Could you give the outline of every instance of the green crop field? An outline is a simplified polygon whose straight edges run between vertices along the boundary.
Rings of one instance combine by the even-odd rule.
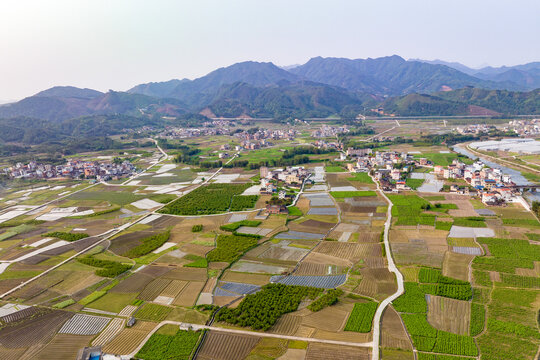
[[[416,190],[419,187],[423,184],[425,180],[423,179],[417,179],[407,178],[406,181],[406,185],[412,189]]]
[[[352,176],[347,178],[347,180],[361,183],[362,184],[373,184],[373,182],[371,178],[368,173],[362,172],[358,173],[356,173],[352,174]]]
[[[211,262],[233,262],[236,260],[246,251],[257,244],[258,240],[254,237],[248,236],[226,235],[219,235],[217,239],[217,247],[209,252],[207,255],[207,260]]]
[[[230,211],[240,211],[244,210],[253,209],[259,197],[258,195],[235,195],[237,196],[233,196],[232,201],[230,207]]]
[[[167,214],[184,215],[190,215],[213,214],[225,212],[229,210],[234,196],[239,195],[251,185],[249,184],[210,184],[196,189],[161,209],[159,212]]]
[[[197,332],[193,331],[177,330],[176,334],[170,335],[155,333],[150,338],[136,355],[137,358],[148,360],[161,360],[165,359],[186,360],[191,359],[191,355],[195,348],[202,332],[198,331]]]
[[[329,173],[336,172],[346,172],[347,170],[340,166],[326,166],[325,169],[326,172],[331,172]]]
[[[466,164],[472,164],[474,161],[467,157],[466,156],[450,152],[452,153],[429,153],[415,154],[413,158],[425,158],[433,162],[434,166],[435,165],[447,166],[451,164],[454,159],[458,159],[462,162]]]
[[[133,315],[139,319],[153,321],[163,321],[172,310],[172,308],[165,306],[152,303],[146,303]]]
[[[339,199],[343,198],[360,197],[366,197],[377,196],[377,193],[374,191],[331,191],[330,193],[334,198]]]
[[[373,320],[376,310],[378,306],[378,303],[372,301],[364,303],[355,303],[353,310],[350,314],[344,329],[346,331],[352,331],[356,332],[367,333],[371,331]]]

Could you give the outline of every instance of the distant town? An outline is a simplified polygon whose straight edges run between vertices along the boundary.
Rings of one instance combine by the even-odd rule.
[[[122,178],[128,177],[136,172],[135,166],[126,160],[113,162],[85,161],[79,160],[70,160],[65,164],[59,165],[43,164],[32,161],[27,164],[18,163],[13,166],[4,168],[3,172],[11,178],[18,179],[56,179],[60,178],[79,179],[85,178],[88,179],[95,179],[99,181],[116,180]]]

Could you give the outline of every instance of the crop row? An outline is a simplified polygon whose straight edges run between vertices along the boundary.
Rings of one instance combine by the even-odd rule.
[[[353,310],[350,315],[345,326],[344,331],[352,331],[364,333],[367,333],[371,331],[374,316],[378,306],[378,303],[372,301],[364,303],[355,303]]]

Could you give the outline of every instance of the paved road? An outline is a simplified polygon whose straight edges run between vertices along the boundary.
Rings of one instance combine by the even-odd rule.
[[[387,218],[384,229],[384,243],[388,264],[389,271],[395,274],[396,276],[398,287],[397,291],[382,301],[378,307],[373,320],[374,325],[373,330],[373,343],[372,360],[379,360],[380,327],[382,315],[386,307],[394,300],[404,293],[404,285],[403,276],[398,269],[393,260],[389,243],[389,234],[392,218],[391,212],[393,204],[380,188],[379,184],[372,176],[372,180],[377,184],[377,191],[388,203]]]
[[[159,328],[166,324],[182,326],[186,328],[190,327],[194,330],[201,330],[203,329],[242,335],[246,335],[291,340],[322,343],[329,344],[355,347],[370,348],[374,345],[372,342],[361,343],[331,340],[312,338],[301,337],[284,335],[261,332],[223,328],[219,327],[195,324],[185,323],[173,321],[162,321],[158,326],[153,329],[132,353],[126,355],[122,355],[122,358],[133,358],[136,354]]]

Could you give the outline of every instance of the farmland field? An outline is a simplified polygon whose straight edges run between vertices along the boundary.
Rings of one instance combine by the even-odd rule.
[[[235,195],[239,195],[251,185],[248,184],[211,184],[199,188],[182,197],[159,211],[166,214],[185,215],[214,214],[227,211],[231,206],[231,201]]]
[[[223,333],[222,332],[210,331],[203,342],[202,347],[198,355],[198,359],[207,360],[233,360],[245,358],[257,344],[259,340],[258,337]]]
[[[374,302],[367,302],[365,303],[356,303],[352,312],[349,317],[345,326],[345,331],[350,331],[361,332],[365,333],[370,332],[372,327],[373,317],[377,308],[378,304]]]
[[[187,331],[178,329],[174,335],[169,335],[154,333],[139,351],[136,355],[139,358],[147,360],[178,359],[176,360],[189,360],[201,334],[201,332]]]

